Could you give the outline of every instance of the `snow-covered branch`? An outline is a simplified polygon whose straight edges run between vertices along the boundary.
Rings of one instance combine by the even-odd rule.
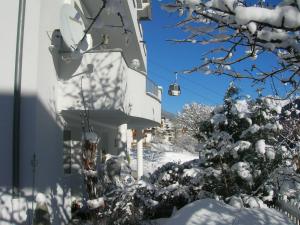
[[[247,1],[229,0],[210,0],[206,1],[194,0],[174,0],[170,2],[162,5],[162,8],[170,12],[178,12],[180,17],[186,13],[187,17],[176,25],[191,35],[184,39],[172,39],[168,41],[179,42],[177,43],[186,42],[197,44],[214,44],[214,49],[209,51],[202,60],[202,63],[193,68],[187,69],[181,72],[188,73],[199,72],[207,74],[227,75],[236,78],[244,78],[251,79],[255,82],[264,82],[268,80],[274,79],[290,87],[291,92],[299,91],[300,75],[300,47],[299,42],[300,20],[299,1],[294,0],[288,1],[284,1],[275,6],[271,6],[263,3],[255,4],[248,6]],[[260,68],[257,62],[253,62],[266,56],[267,51],[273,53],[278,61],[277,65],[270,69]],[[238,69],[235,65],[245,61],[249,62],[249,68]],[[221,49],[218,45],[222,44]]]

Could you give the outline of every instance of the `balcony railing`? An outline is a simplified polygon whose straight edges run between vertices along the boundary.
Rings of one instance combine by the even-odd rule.
[[[146,80],[146,93],[159,100],[161,100],[160,89],[156,84],[156,83],[151,80],[148,77]]]

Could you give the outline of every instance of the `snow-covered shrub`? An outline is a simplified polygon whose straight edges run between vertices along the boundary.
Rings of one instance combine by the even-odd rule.
[[[84,200],[75,199],[72,203],[72,214],[74,220],[78,220],[80,224],[87,222],[109,225],[121,225],[125,224],[132,225],[137,225],[141,219],[143,214],[143,210],[139,210],[138,205],[135,201],[135,196],[136,188],[135,181],[131,174],[131,170],[129,166],[125,154],[122,153],[117,156],[106,154],[104,163],[99,165],[98,166],[96,177],[94,173],[88,171],[84,172],[95,179],[98,179],[97,186],[95,187],[98,197],[92,199]]]
[[[167,217],[172,214],[174,207],[178,209],[189,203],[199,199],[213,196],[208,192],[202,191],[201,187],[203,180],[202,178],[204,173],[203,169],[201,167],[201,160],[194,160],[182,164],[172,163],[167,163],[150,175],[148,179],[147,184],[137,190],[140,201],[145,209],[144,218],[154,218]]]
[[[297,165],[300,164],[298,158],[293,157],[296,151],[285,139],[282,135],[283,129],[281,117],[282,109],[282,101],[275,100],[269,97],[260,97],[254,100],[239,97],[237,89],[232,83],[225,96],[223,105],[215,108],[210,119],[200,131],[205,133],[206,137],[200,145],[201,149],[200,160],[196,160],[179,165],[175,163],[169,163],[156,170],[148,179],[148,184],[143,189],[139,189],[139,201],[143,206],[145,218],[153,218],[170,216],[174,208],[180,208],[188,203],[204,197],[215,197],[237,207],[263,208],[274,204],[275,197],[279,194],[288,194],[295,199],[300,193],[294,190],[300,189],[300,183],[293,181],[286,181],[280,171],[290,171],[288,176],[296,180]]]
[[[289,104],[286,104],[283,108],[281,116],[281,122],[283,126],[283,129],[282,136],[284,136],[286,141],[289,146],[289,147],[297,149],[297,143],[299,146],[300,140],[300,98],[296,98],[289,102]],[[298,150],[297,154],[298,153],[300,149],[298,146]]]
[[[207,139],[201,146],[201,156],[205,163],[206,171],[210,171],[210,173],[206,172],[204,176],[206,180],[202,189],[227,197],[237,194],[258,194],[257,189],[262,189],[261,186],[267,181],[270,174],[277,168],[283,165],[284,161],[288,155],[281,150],[288,149],[280,134],[281,134],[283,127],[279,120],[282,108],[280,102],[269,97],[260,97],[254,100],[247,98],[240,98],[238,90],[232,82],[225,95],[224,104],[214,110],[211,121],[211,125],[201,131],[207,133]]]

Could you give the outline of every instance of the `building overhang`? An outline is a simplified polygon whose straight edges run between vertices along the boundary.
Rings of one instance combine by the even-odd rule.
[[[141,9],[135,8],[131,2],[126,0],[122,0],[118,6],[118,8],[114,10],[104,10],[100,17],[90,32],[92,38],[93,46],[97,45],[97,43],[100,43],[104,35],[108,36],[109,43],[99,48],[113,49],[120,48],[123,52],[125,60],[129,66],[134,60],[138,59],[140,64],[138,70],[145,72],[147,71],[146,60],[146,49],[143,40],[141,28],[139,27],[138,20],[139,13],[143,17],[147,18],[151,13],[150,7],[149,3],[143,3]],[[85,16],[92,19],[99,11],[102,5],[102,1],[88,0],[81,0],[82,9]],[[91,20],[86,20],[87,27],[91,22]]]
[[[152,18],[151,1],[152,0],[137,0],[137,12],[138,18],[140,21],[143,20],[151,20]]]

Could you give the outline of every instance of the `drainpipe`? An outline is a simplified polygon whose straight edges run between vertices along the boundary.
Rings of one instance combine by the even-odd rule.
[[[23,41],[24,35],[25,13],[26,0],[19,0],[19,9],[18,16],[17,35],[16,50],[15,65],[14,86],[13,120],[13,132],[12,145],[13,149],[12,158],[12,179],[13,197],[15,198],[19,196],[20,186],[20,127],[20,123],[21,89],[22,67]]]
[[[140,180],[140,179],[143,175],[143,133],[142,129],[138,128],[137,131],[137,179]]]

